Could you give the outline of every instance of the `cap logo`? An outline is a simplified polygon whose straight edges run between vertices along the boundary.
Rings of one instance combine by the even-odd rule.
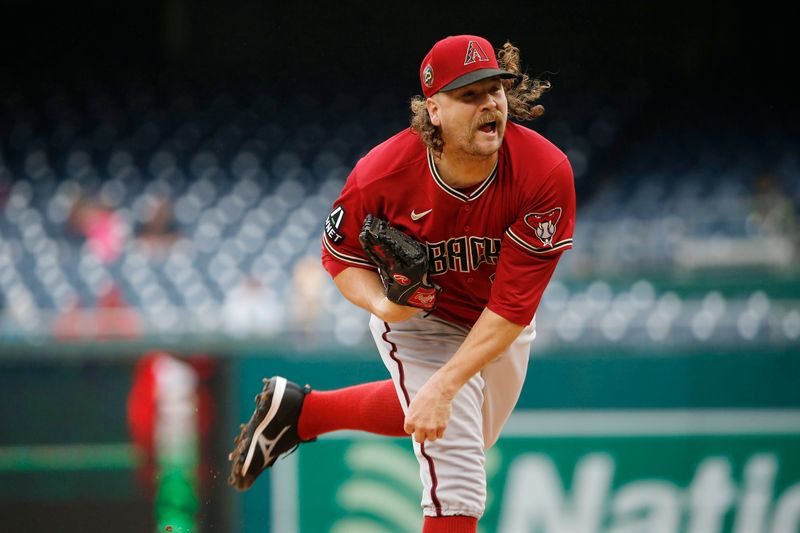
[[[468,44],[464,65],[468,65],[477,62],[489,62],[490,60],[488,56],[482,48],[479,43],[471,39]]]
[[[431,88],[433,84],[433,71],[432,67],[429,63],[425,68],[423,72],[423,82],[427,88]]]

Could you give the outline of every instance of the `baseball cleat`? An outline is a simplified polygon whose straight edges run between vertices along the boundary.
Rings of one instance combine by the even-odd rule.
[[[248,423],[242,425],[240,433],[235,440],[236,448],[228,455],[233,464],[228,483],[240,491],[246,491],[264,470],[272,466],[281,455],[291,453],[299,444],[316,440],[302,441],[297,434],[298,422],[305,396],[312,390],[308,385],[301,387],[285,378],[277,376],[272,378],[265,378],[263,391],[255,397],[256,408]]]

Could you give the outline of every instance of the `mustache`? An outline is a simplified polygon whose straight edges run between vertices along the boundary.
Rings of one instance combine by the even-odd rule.
[[[499,123],[503,121],[503,114],[498,111],[490,111],[480,116],[476,123],[475,128],[479,127],[484,124],[494,121]]]

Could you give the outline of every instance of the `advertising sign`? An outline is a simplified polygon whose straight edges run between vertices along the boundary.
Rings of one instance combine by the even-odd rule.
[[[627,410],[623,411],[522,411],[514,415],[499,443],[487,453],[488,492],[486,512],[479,524],[479,531],[512,533],[795,533],[800,531],[800,410]],[[400,533],[421,532],[420,485],[417,463],[408,440],[373,437],[356,433],[341,433],[301,447],[296,454],[280,462],[273,474],[272,509],[273,532]]]

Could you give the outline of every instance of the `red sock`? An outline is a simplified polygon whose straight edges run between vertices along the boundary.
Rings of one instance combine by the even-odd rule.
[[[407,436],[404,430],[404,413],[391,380],[383,380],[330,391],[319,391],[313,390],[305,397],[298,425],[298,435],[303,440],[308,440],[322,434],[338,430],[357,430],[389,436]]]
[[[422,533],[476,533],[478,519],[474,517],[460,516],[452,516],[434,517],[426,516],[424,522]]]

